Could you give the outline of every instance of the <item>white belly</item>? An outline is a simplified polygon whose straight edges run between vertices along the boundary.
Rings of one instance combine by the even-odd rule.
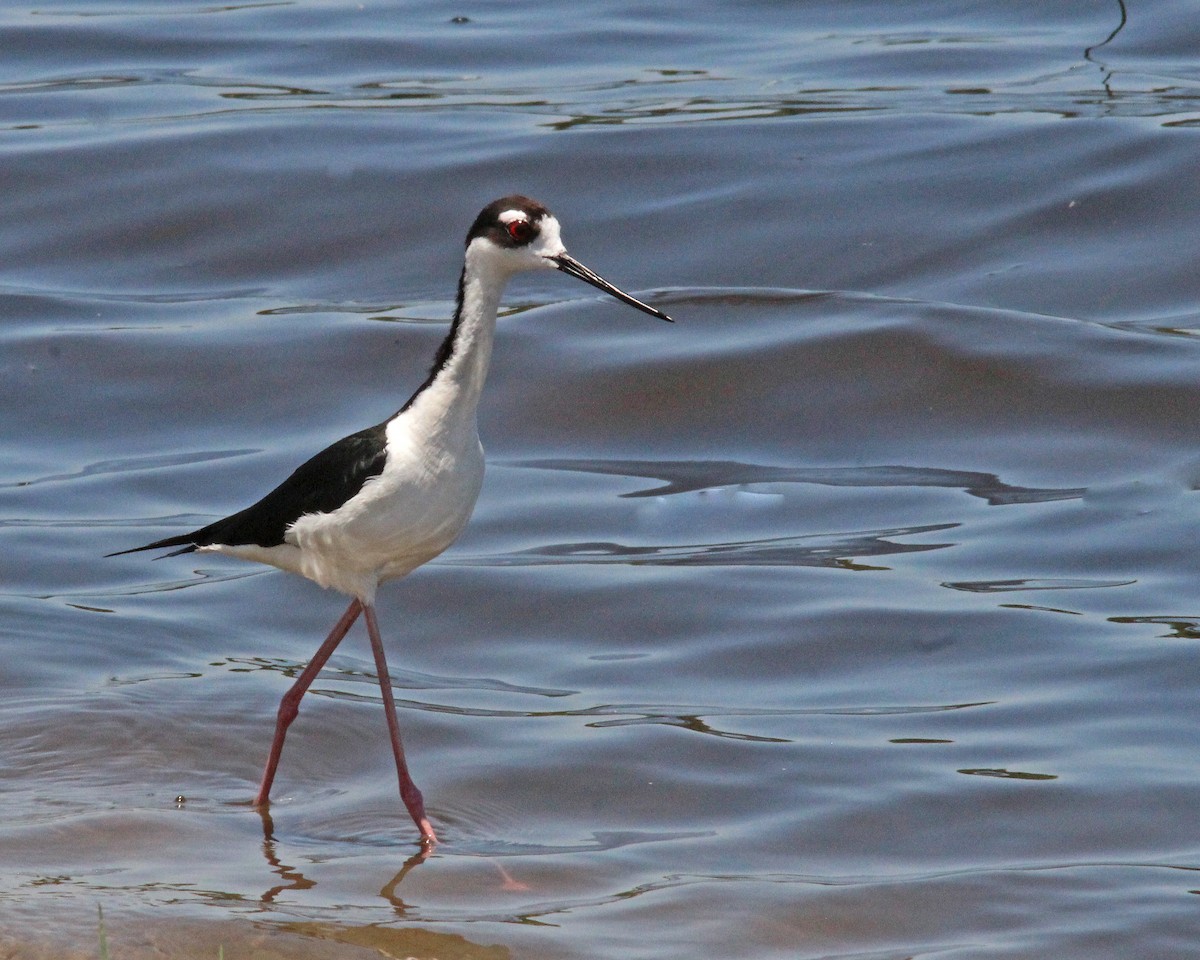
[[[484,457],[476,435],[453,455],[426,456],[409,449],[393,449],[383,472],[367,481],[359,493],[334,512],[304,515],[289,528],[284,546],[268,548],[233,548],[224,551],[296,572],[320,584],[373,602],[375,587],[382,581],[401,577],[440,554],[459,536],[470,518],[483,482]]]

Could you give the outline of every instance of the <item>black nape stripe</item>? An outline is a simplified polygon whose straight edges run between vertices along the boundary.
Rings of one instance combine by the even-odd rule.
[[[398,416],[408,410],[414,403],[422,392],[430,386],[447,364],[453,354],[454,345],[460,327],[463,307],[465,280],[465,267],[459,278],[456,297],[456,305],[450,329],[447,335],[440,344],[427,377],[393,417]]]
[[[512,195],[492,202],[480,212],[467,234],[464,246],[468,246],[474,240],[484,236],[499,247],[512,247],[516,246],[500,219],[502,213],[513,210],[522,210],[533,225],[550,214],[549,210],[537,201],[522,195]],[[465,266],[459,277],[456,295],[456,304],[450,330],[439,347],[427,377],[397,412],[396,417],[408,410],[424,390],[430,386],[452,357],[462,315],[466,272]]]

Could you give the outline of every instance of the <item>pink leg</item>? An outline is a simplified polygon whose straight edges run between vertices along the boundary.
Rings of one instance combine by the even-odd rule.
[[[422,843],[430,846],[438,841],[425,812],[422,794],[411,778],[407,766],[400,733],[397,714],[382,642],[373,605],[366,603],[363,607],[379,680],[397,771],[401,797],[411,817],[420,830]]]
[[[354,599],[288,692],[282,697],[278,711],[275,733],[261,783],[254,801],[255,806],[262,806],[268,803],[270,791],[281,754],[287,730],[298,714],[300,702],[304,694],[364,608],[358,599]]]

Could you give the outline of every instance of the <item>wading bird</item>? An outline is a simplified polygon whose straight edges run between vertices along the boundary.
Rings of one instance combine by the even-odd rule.
[[[253,505],[199,529],[112,554],[178,547],[170,556],[199,551],[215,552],[272,565],[350,595],[351,603],[280,703],[271,749],[254,805],[266,806],[288,727],[297,716],[302,696],[360,614],[364,616],[376,665],[402,799],[426,846],[437,842],[420,793],[408,771],[374,603],[378,584],[404,576],[443,552],[464,529],[481,490],[485,459],[477,430],[477,408],[489,366],[499,302],[509,278],[521,271],[556,269],[579,279],[644,312],[668,321],[672,318],[615,287],[566,253],[557,219],[541,204],[521,195],[494,200],[481,211],[468,232],[453,321],[427,377],[400,410],[382,422],[342,438],[298,467],[285,481]]]

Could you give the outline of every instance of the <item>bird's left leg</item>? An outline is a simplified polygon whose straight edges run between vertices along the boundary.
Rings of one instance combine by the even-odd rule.
[[[306,691],[351,627],[363,608],[360,600],[354,599],[293,685],[281,700],[277,715],[276,729],[260,786],[254,801],[254,806],[261,807],[268,803],[271,789],[282,750],[287,729],[298,714],[300,701]]]

